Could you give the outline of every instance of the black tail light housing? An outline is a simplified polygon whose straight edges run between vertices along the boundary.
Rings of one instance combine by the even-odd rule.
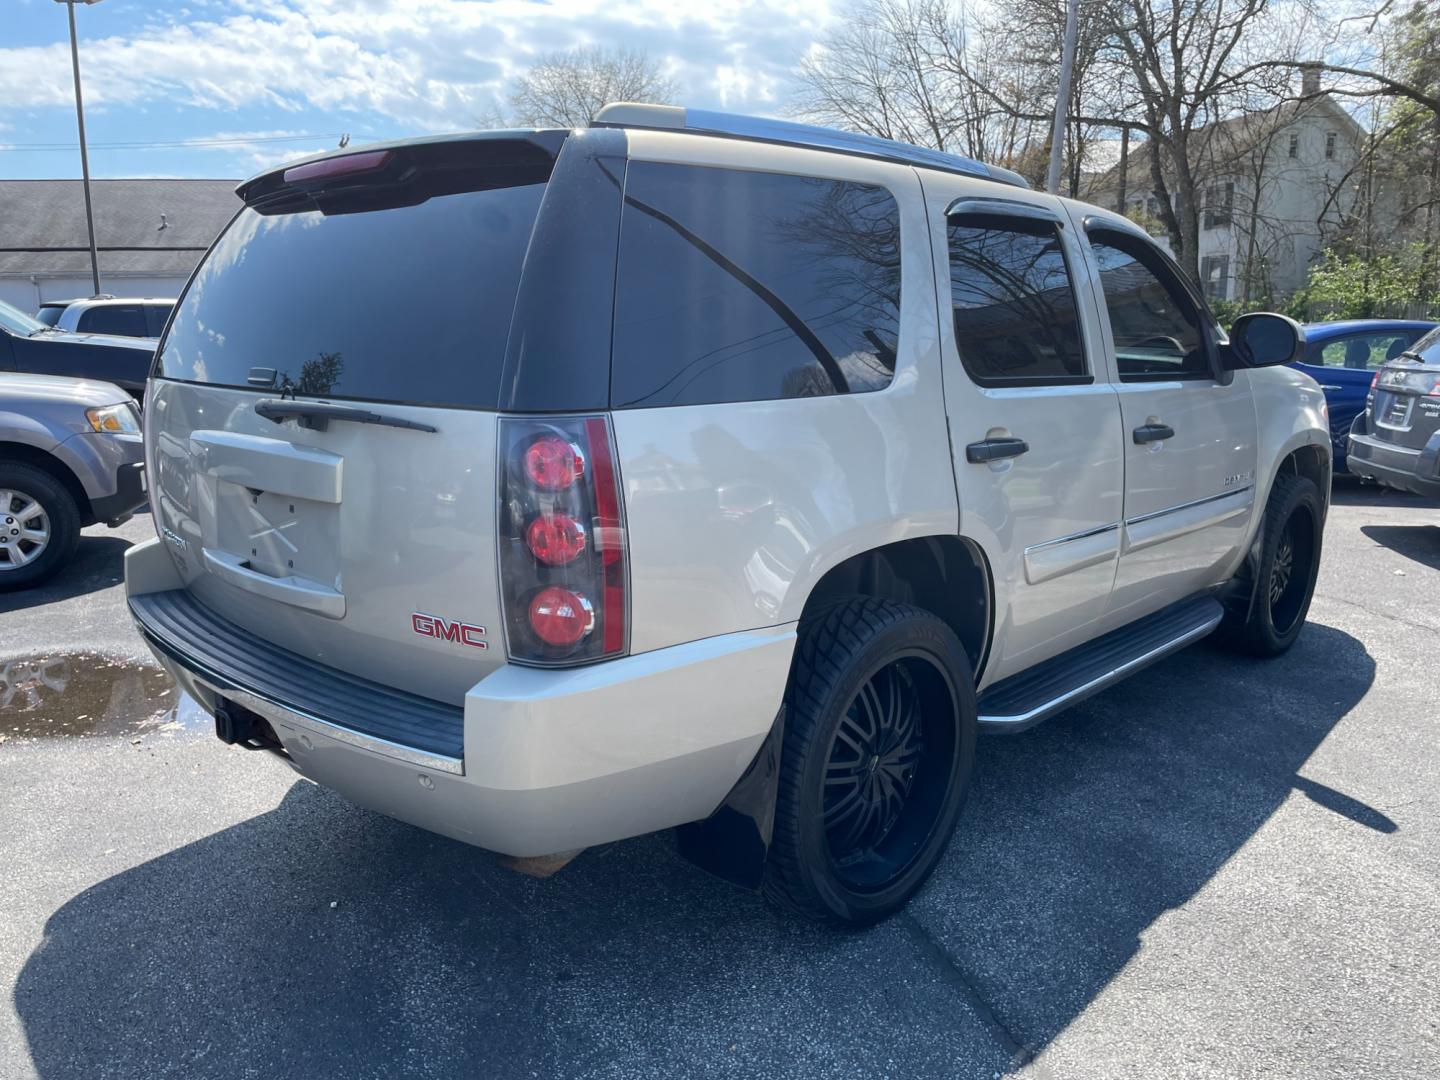
[[[498,535],[501,590],[508,655],[513,662],[543,666],[572,665],[623,656],[628,650],[628,557],[618,463],[608,416],[499,417]]]

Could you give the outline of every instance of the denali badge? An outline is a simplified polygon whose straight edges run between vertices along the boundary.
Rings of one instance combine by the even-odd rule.
[[[485,639],[486,629],[482,626],[460,622],[450,622],[441,617],[417,612],[412,614],[412,625],[414,632],[422,636],[432,637],[473,647],[479,649],[487,649],[488,645]]]

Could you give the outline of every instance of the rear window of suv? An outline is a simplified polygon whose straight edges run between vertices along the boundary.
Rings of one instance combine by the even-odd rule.
[[[489,148],[486,162],[445,162],[443,173],[423,191],[401,190],[389,197],[384,189],[347,198],[302,198],[283,192],[240,211],[187,287],[160,353],[160,374],[173,379],[247,389],[370,401],[480,408],[495,408],[520,272],[546,183],[533,160],[512,168]]]
[[[888,387],[895,369],[900,301],[900,234],[898,204],[886,188],[812,177],[632,161],[626,178],[615,303],[611,394],[614,407],[645,407],[767,400],[873,391]]]
[[[1431,365],[1440,365],[1440,325],[1426,333],[1405,352],[1406,356]]]

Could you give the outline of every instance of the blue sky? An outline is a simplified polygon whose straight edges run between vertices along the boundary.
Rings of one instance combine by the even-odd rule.
[[[355,143],[477,126],[492,114],[510,79],[537,54],[587,45],[644,49],[680,85],[685,103],[737,111],[776,113],[784,108],[794,66],[834,18],[827,0],[708,0],[704,4],[658,1],[551,0],[106,0],[94,6],[77,6],[92,174],[99,177],[144,176],[244,177],[273,164],[335,145],[343,132]],[[79,167],[65,8],[51,0],[0,0],[0,178],[78,177]]]

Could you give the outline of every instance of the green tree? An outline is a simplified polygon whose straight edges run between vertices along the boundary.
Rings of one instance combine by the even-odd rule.
[[[1331,248],[1309,273],[1306,286],[1296,298],[1296,305],[1310,318],[1323,319],[1380,317],[1392,314],[1414,301],[1431,302],[1437,298],[1425,288],[1425,253],[1422,244],[1414,244],[1393,255],[1381,255],[1370,259],[1354,254],[1341,254]]]

